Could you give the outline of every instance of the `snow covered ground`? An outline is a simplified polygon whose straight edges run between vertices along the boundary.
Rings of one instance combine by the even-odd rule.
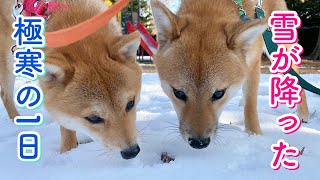
[[[225,124],[230,124],[230,131],[221,131],[219,135],[220,139],[210,145],[207,149],[201,150],[193,149],[181,139],[174,129],[168,127],[178,123],[176,115],[170,102],[161,89],[157,74],[143,74],[142,98],[138,107],[137,126],[141,130],[140,143],[141,151],[137,158],[127,161],[122,159],[118,151],[104,151],[98,143],[93,142],[79,145],[79,147],[65,154],[59,154],[59,126],[48,116],[42,126],[33,128],[17,127],[9,120],[1,101],[0,105],[0,179],[5,180],[35,179],[56,180],[72,178],[76,180],[97,179],[140,179],[152,180],[179,179],[249,179],[255,180],[262,179],[270,180],[285,179],[313,180],[320,178],[320,111],[319,107],[320,97],[311,93],[307,93],[310,110],[313,115],[309,124],[303,124],[299,131],[291,135],[284,135],[274,121],[278,116],[295,111],[282,106],[277,109],[268,108],[268,75],[262,75],[259,92],[259,114],[261,126],[264,133],[262,136],[249,136],[243,132],[243,107],[238,105],[241,98],[241,92],[229,102],[221,116],[220,123]],[[298,158],[301,165],[300,169],[296,171],[289,171],[282,168],[278,171],[274,171],[268,166],[273,156],[269,146],[281,138],[285,139],[291,145],[301,149],[305,147],[304,154]],[[42,159],[36,163],[25,163],[18,160],[16,154],[16,137],[22,130],[34,130],[42,134],[43,144],[43,152]],[[162,152],[168,152],[175,157],[175,161],[168,164],[161,163],[160,156]],[[305,75],[304,77],[314,84],[320,85],[320,75]],[[21,114],[30,115],[35,113],[20,109]],[[18,80],[16,88],[25,82]],[[80,141],[87,139],[84,135],[79,137]],[[45,109],[40,109],[42,113],[46,114]]]

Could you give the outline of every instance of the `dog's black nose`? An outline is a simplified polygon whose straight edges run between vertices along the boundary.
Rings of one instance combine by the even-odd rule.
[[[188,141],[191,147],[195,148],[196,149],[202,149],[207,147],[210,143],[210,136],[209,138],[201,139],[199,139],[189,138]]]
[[[138,155],[140,151],[140,147],[137,145],[133,145],[135,146],[132,146],[126,149],[121,151],[121,155],[123,159],[130,159],[134,158]]]

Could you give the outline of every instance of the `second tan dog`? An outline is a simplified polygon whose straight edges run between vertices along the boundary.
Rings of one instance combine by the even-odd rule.
[[[257,106],[257,100],[260,71],[261,56],[264,44],[261,34],[267,29],[267,19],[273,10],[287,10],[286,3],[282,0],[266,1],[263,6],[267,17],[263,20],[254,20],[254,13],[256,2],[251,0],[243,0],[244,8],[252,20],[248,22],[240,21],[237,5],[231,0],[184,0],[176,16],[158,0],[150,0],[158,34],[159,49],[155,56],[155,63],[159,74],[163,89],[173,103],[179,119],[181,136],[194,148],[200,149],[207,147],[210,143],[210,138],[216,135],[219,117],[225,105],[236,93],[238,89],[242,87],[244,96],[244,106],[245,128],[248,133],[262,134],[258,119]],[[306,122],[309,118],[309,113],[304,93],[303,102],[298,109],[299,114]]]
[[[40,84],[45,96],[45,106],[48,112],[61,126],[61,146],[60,150],[62,153],[77,147],[76,131],[84,133],[88,135],[93,139],[99,142],[105,147],[115,147],[120,149],[122,157],[126,159],[134,158],[139,153],[140,149],[137,143],[137,132],[135,123],[136,117],[136,104],[138,104],[141,85],[141,70],[139,66],[135,61],[136,55],[136,51],[140,43],[140,38],[139,33],[134,33],[126,36],[122,36],[119,23],[114,19],[107,25],[85,39],[65,47],[52,49],[45,49],[46,57],[46,75],[40,79]],[[13,18],[11,16],[11,11],[14,1],[1,0],[0,17],[1,22],[0,27],[1,31],[0,36],[1,45],[0,52],[0,74],[1,96],[7,111],[11,119],[19,115],[13,103],[13,96],[14,78],[12,72],[13,61],[10,49],[14,42],[11,38]],[[107,9],[107,5],[100,0],[61,0],[64,6],[52,14],[47,22],[47,31],[55,31],[78,24]]]

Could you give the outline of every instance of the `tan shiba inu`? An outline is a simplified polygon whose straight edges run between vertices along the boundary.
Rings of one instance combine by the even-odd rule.
[[[82,132],[88,135],[94,140],[98,141],[105,147],[115,147],[121,149],[121,154],[124,159],[134,158],[139,153],[140,149],[137,143],[137,132],[135,123],[136,115],[136,104],[138,104],[141,85],[141,70],[139,66],[135,61],[136,51],[140,43],[140,38],[139,33],[122,36],[119,23],[114,19],[95,33],[80,41],[65,47],[50,49],[45,49],[46,57],[46,75],[38,79],[45,96],[45,106],[48,112],[61,126],[61,153],[66,152],[73,148],[77,147],[76,131]],[[11,11],[14,1],[1,0],[0,17],[1,22],[0,27],[1,31],[0,36],[1,45],[0,52],[0,74],[1,96],[7,111],[11,119],[19,115],[12,100],[13,96],[14,79],[12,69],[14,60],[13,60],[10,49],[14,43],[11,38],[13,18],[11,16]],[[47,31],[55,31],[75,25],[80,23],[107,9],[107,5],[100,0],[62,0],[58,2],[63,3],[63,8],[59,9],[51,15],[47,22]]]
[[[219,117],[226,102],[242,87],[244,96],[244,103],[245,129],[249,134],[262,134],[258,119],[257,106],[257,98],[260,70],[260,62],[264,44],[261,34],[267,29],[267,19],[273,10],[287,10],[286,3],[282,0],[266,1],[263,6],[266,14],[266,19],[254,19],[256,1],[250,0],[243,0],[244,9],[252,20],[248,22],[242,22],[239,17],[239,11],[237,5],[231,0],[184,0],[176,16],[158,0],[151,0],[152,9],[158,33],[159,50],[155,55],[155,64],[159,73],[162,87],[171,100],[178,115],[181,135],[193,148],[201,149],[207,147],[210,143],[210,137],[214,138],[217,130]],[[306,122],[309,118],[309,113],[304,93],[303,102],[298,109],[299,114]]]

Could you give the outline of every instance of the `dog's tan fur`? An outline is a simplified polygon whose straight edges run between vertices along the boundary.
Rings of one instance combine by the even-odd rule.
[[[14,2],[12,1],[1,0],[1,4],[0,11],[0,31],[1,29],[0,38],[1,45],[0,48],[0,64],[1,62],[0,69],[0,94],[4,105],[7,111],[10,118],[12,119],[19,115],[19,114],[14,105],[13,98],[14,76],[12,72],[13,66],[10,49],[11,45],[12,47],[13,42],[11,38],[13,18],[11,17],[11,13],[12,7]]]
[[[232,0],[184,0],[180,9],[176,16],[160,2],[157,0],[152,0],[151,5],[157,28],[158,33],[159,49],[155,56],[155,63],[159,73],[163,89],[173,103],[179,118],[180,124],[180,131],[184,139],[193,138],[200,139],[207,138],[216,134],[218,122],[223,107],[241,85],[244,93],[244,104],[245,128],[247,132],[257,134],[262,134],[258,119],[257,106],[257,98],[260,70],[260,62],[264,44],[261,34],[267,27],[267,19],[273,10],[287,10],[285,2],[281,0],[264,1],[263,9],[265,10],[267,18],[263,20],[256,19],[249,22],[242,22],[239,17],[238,8]],[[254,19],[254,9],[256,1],[244,0],[244,8],[250,18]],[[306,105],[305,96],[303,96],[303,104],[299,108],[299,113],[306,121],[309,117],[308,109]],[[181,90],[186,94],[188,98],[186,102],[180,100],[176,98],[173,92],[173,88]],[[210,99],[215,91],[227,89],[223,98],[213,102]]]
[[[45,63],[47,72],[45,76],[39,79],[40,84],[45,96],[45,106],[47,110],[52,116],[61,126],[61,152],[65,152],[77,146],[76,130],[85,133],[95,140],[99,142],[105,147],[115,147],[123,150],[137,144],[137,134],[135,122],[136,116],[136,105],[131,111],[126,112],[127,103],[134,98],[137,105],[141,86],[141,71],[139,65],[135,62],[136,52],[140,42],[140,37],[138,33],[122,36],[119,23],[113,18],[107,25],[85,39],[65,47],[52,49],[45,49],[46,57]],[[0,75],[1,93],[4,104],[11,119],[19,114],[13,104],[12,97],[14,78],[12,75],[12,65],[13,61],[10,54],[10,49],[13,43],[10,37],[13,30],[11,26],[13,20],[8,9],[11,9],[13,0],[9,2],[3,0],[0,10],[1,29],[0,40],[2,44],[0,50],[0,55],[1,71]],[[65,6],[52,14],[47,22],[47,31],[55,31],[75,25],[86,20],[103,11],[107,8],[106,4],[99,0],[92,1],[80,0],[60,0]],[[104,119],[104,123],[92,124],[84,118],[92,115],[98,116]]]

